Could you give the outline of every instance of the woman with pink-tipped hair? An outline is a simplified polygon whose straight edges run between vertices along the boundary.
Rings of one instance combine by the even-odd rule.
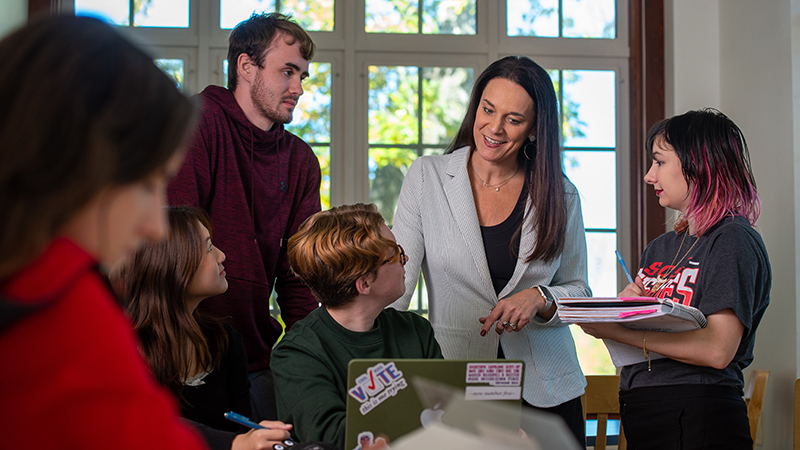
[[[655,125],[647,137],[646,149],[653,162],[644,180],[655,188],[660,204],[680,212],[674,228],[651,242],[642,255],[636,279],[619,296],[653,296],[696,307],[706,315],[708,323],[705,328],[677,333],[632,330],[617,324],[586,324],[581,326],[588,334],[642,348],[644,362],[623,367],[621,372],[620,403],[623,428],[631,449],[679,448],[684,449],[749,449],[753,446],[743,394],[743,369],[752,363],[756,329],[769,303],[771,271],[767,252],[761,237],[754,227],[760,212],[760,201],[750,166],[748,149],[742,132],[728,117],[716,110],[704,109],[669,118]],[[649,352],[665,356],[655,360]]]

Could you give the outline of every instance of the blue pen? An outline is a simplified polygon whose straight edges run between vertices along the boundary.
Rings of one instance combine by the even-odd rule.
[[[634,283],[634,281],[629,271],[619,250],[615,250],[616,256],[622,268],[624,273],[628,279],[629,283]]]
[[[248,418],[232,411],[226,413],[224,413],[224,417],[229,420],[244,426],[249,427],[255,429],[270,429],[260,425],[252,421]],[[282,444],[274,444],[273,447],[274,450],[285,450],[286,448],[294,446],[294,442],[290,439],[286,439],[282,441]]]

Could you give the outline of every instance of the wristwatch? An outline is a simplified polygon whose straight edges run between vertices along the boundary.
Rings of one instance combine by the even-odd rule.
[[[544,312],[550,309],[554,302],[549,296],[547,296],[544,289],[537,285],[535,287],[543,298],[545,299],[545,305],[540,311],[540,312]]]

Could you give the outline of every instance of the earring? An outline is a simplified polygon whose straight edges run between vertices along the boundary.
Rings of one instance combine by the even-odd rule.
[[[527,151],[529,147],[534,149],[533,150],[533,155],[535,158],[536,151],[536,147],[534,141],[530,141],[523,146],[523,153],[526,158],[530,161],[534,161],[532,157],[528,155]]]

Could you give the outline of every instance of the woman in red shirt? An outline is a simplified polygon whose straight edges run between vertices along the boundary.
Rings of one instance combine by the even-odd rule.
[[[0,41],[0,177],[0,312],[0,403],[4,412],[0,427],[2,448],[51,449],[203,449],[202,441],[179,420],[175,401],[154,380],[137,350],[134,332],[108,287],[104,271],[133,253],[142,242],[163,239],[167,228],[164,210],[166,184],[182,163],[184,143],[195,125],[196,108],[153,63],[152,59],[103,22],[88,18],[62,16],[38,19]]]

